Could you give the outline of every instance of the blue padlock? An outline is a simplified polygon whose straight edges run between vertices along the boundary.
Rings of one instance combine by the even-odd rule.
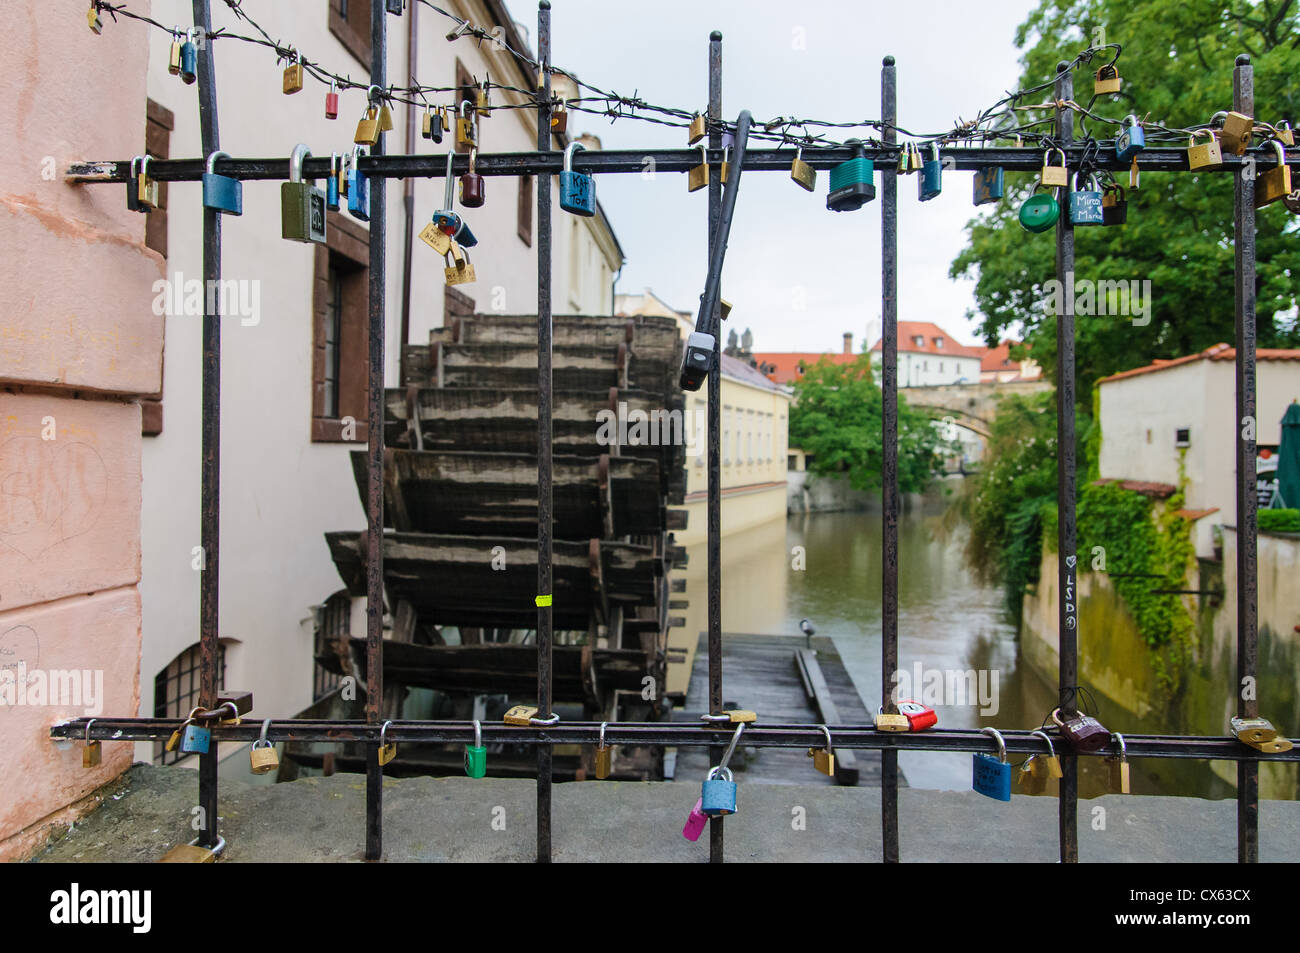
[[[1074,226],[1104,225],[1103,195],[1095,176],[1091,176],[1089,182],[1089,189],[1069,192],[1069,220]]]
[[[210,729],[190,723],[186,725],[183,732],[180,747],[182,753],[196,753],[205,754],[209,752],[211,737]]]
[[[938,145],[932,142],[927,145],[931,151],[932,157],[923,162],[918,181],[918,196],[920,201],[927,201],[936,197],[941,193],[941,185],[942,165],[939,155]]]
[[[331,158],[330,173],[327,179],[326,198],[327,210],[338,211],[340,207],[340,199],[339,178],[341,174],[341,169],[338,152],[331,152]]]
[[[197,47],[192,38],[193,30],[186,30],[186,39],[181,47],[180,64],[180,76],[185,84],[191,85],[197,81]]]
[[[216,158],[233,158],[225,151],[214,151],[207,159],[206,170],[202,177],[202,197],[204,206],[232,215],[242,215],[242,182],[232,177],[220,175],[214,172]]]
[[[711,769],[702,786],[701,811],[708,816],[720,816],[737,813],[737,786],[729,769],[724,767],[716,767]]]
[[[1011,774],[1010,765],[1007,761],[1005,744],[1000,733],[994,728],[982,728],[982,733],[990,735],[995,738],[999,748],[997,757],[981,752],[973,754],[972,790],[991,798],[1003,801],[1010,801]]]
[[[973,204],[978,206],[995,202],[1004,196],[1004,171],[1002,167],[988,167],[977,170],[974,175],[973,196]]]
[[[432,220],[437,227],[452,238],[463,247],[474,247],[477,243],[477,239],[459,214],[449,210],[440,210],[434,213]]]
[[[1131,114],[1124,119],[1125,127],[1116,140],[1115,150],[1120,161],[1128,162],[1145,148],[1145,137],[1143,129],[1139,124],[1136,115]]]
[[[354,217],[362,221],[369,221],[369,215],[370,207],[368,177],[358,169],[358,160],[362,154],[358,145],[354,147],[352,168],[348,171],[348,211]]]
[[[572,171],[573,153],[584,148],[577,140],[568,144],[564,153],[563,169],[560,174],[560,205],[562,209],[576,215],[590,217],[595,215],[595,182],[593,176]]]

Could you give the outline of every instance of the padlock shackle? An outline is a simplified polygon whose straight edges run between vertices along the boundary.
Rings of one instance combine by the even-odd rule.
[[[1049,163],[1050,158],[1053,153],[1060,155],[1061,159],[1061,166],[1068,168],[1068,161],[1065,152],[1059,148],[1051,148],[1046,151],[1044,164],[1046,167]]]
[[[454,211],[453,165],[454,155],[454,150],[449,149],[446,162],[444,200],[444,209],[448,211]]]
[[[1053,745],[1049,736],[1042,729],[1038,729],[1031,732],[1031,736],[1039,737],[1042,738],[1047,746],[1049,757],[1056,757]]]
[[[585,151],[585,147],[579,142],[575,140],[569,143],[564,150],[563,171],[568,172],[573,172],[572,168],[573,154],[577,151]]]
[[[824,735],[826,739],[826,751],[829,753],[833,753],[833,744],[830,729],[825,725],[820,725],[819,729]]]
[[[151,157],[147,154],[144,154],[141,158],[139,175],[147,176],[147,169],[148,163]]]
[[[1217,141],[1213,131],[1210,128],[1192,129],[1189,139],[1189,148],[1195,147],[1195,136],[1202,133],[1208,136],[1211,142]]]
[[[476,159],[477,155],[477,146],[471,146],[469,157],[469,163],[468,174],[474,174],[475,172]]]
[[[706,781],[716,779],[723,780],[729,783],[733,781],[733,776],[730,770],[722,764],[711,768],[706,777]]]
[[[289,181],[294,182],[302,182],[302,177],[303,161],[312,155],[309,148],[305,143],[298,143],[294,148],[290,156],[290,176]]]
[[[88,720],[85,729],[84,741],[88,744],[90,743],[90,730],[92,725],[98,719],[92,718]]]
[[[388,727],[392,724],[391,720],[384,722],[381,727],[381,732],[379,740],[379,744],[382,748],[386,743],[386,732]]]
[[[142,158],[141,156],[136,156],[132,158],[129,169],[129,176],[134,179],[137,174],[137,169]]]
[[[1118,732],[1112,732],[1111,735],[1112,741],[1114,741],[1118,744],[1120,751],[1120,756],[1121,760],[1126,760],[1127,749],[1126,748],[1126,744],[1122,734]]]
[[[271,718],[267,718],[263,722],[258,742],[269,744],[267,736],[272,720]]]
[[[482,746],[482,729],[480,720],[476,719],[474,721],[475,737],[474,746],[481,748]]]
[[[208,174],[215,174],[215,162],[220,156],[229,159],[233,157],[227,152],[218,150],[211,153],[208,157],[206,165],[206,170]]]
[[[745,722],[738,723],[729,745],[724,754],[719,766],[724,771],[733,754],[745,727]]]
[[[981,733],[989,735],[994,738],[998,746],[998,757],[1001,762],[1007,763],[1006,750],[1005,742],[1000,732],[995,728],[989,727],[981,728]]]
[[[605,748],[605,733],[608,722],[602,722],[600,726],[598,740],[598,747]]]
[[[1285,148],[1284,144],[1278,139],[1270,139],[1267,144],[1272,146],[1277,155],[1279,168],[1286,166]]]
[[[1137,118],[1136,114],[1128,114],[1121,123],[1121,127],[1128,126],[1136,128],[1140,128],[1140,124]]]

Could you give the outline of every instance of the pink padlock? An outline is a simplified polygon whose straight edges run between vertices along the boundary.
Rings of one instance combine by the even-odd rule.
[[[706,827],[710,817],[702,812],[702,798],[699,798],[694,806],[682,831],[683,836],[692,842],[697,841]]]

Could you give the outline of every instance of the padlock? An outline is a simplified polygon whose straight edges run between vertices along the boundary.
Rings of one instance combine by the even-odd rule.
[[[1255,207],[1260,208],[1287,197],[1291,191],[1291,171],[1286,162],[1285,150],[1282,143],[1273,138],[1268,144],[1273,147],[1278,160],[1277,166],[1258,174],[1255,186]]]
[[[679,373],[679,385],[683,390],[696,391],[700,388],[712,367],[716,342],[714,336],[706,332],[694,331],[687,338]]]
[[[1111,63],[1100,68],[1095,75],[1094,95],[1105,95],[1119,92],[1121,88],[1121,78],[1116,67]]]
[[[568,113],[567,102],[561,99],[555,102],[552,107],[550,126],[552,134],[558,135],[567,131]]]
[[[1060,780],[1063,776],[1063,771],[1059,758],[1055,753],[1054,748],[1049,735],[1044,730],[1034,730],[1031,735],[1040,738],[1046,744],[1048,751],[1047,756],[1034,756],[1041,758],[1045,771],[1045,776]]]
[[[325,103],[325,118],[332,120],[336,120],[338,116],[339,104],[339,95],[337,91],[337,85],[335,79],[330,79],[330,87],[326,94]]]
[[[483,206],[485,199],[485,184],[483,176],[476,172],[477,147],[471,147],[469,157],[469,170],[460,177],[460,203],[467,208],[477,208]]]
[[[90,729],[96,719],[91,718],[86,725],[82,758],[83,768],[89,769],[100,765],[102,761],[102,741],[90,739]]]
[[[1112,790],[1122,794],[1130,794],[1130,773],[1126,755],[1126,745],[1121,733],[1112,733],[1112,739],[1119,745],[1119,753],[1114,756],[1109,756],[1105,759],[1108,764],[1110,786]]]
[[[1095,718],[1078,711],[1070,718],[1063,721],[1060,717],[1060,708],[1052,712],[1052,719],[1060,730],[1062,735],[1073,748],[1080,751],[1095,751],[1105,747],[1110,741],[1110,732]]]
[[[600,727],[598,741],[594,752],[595,758],[595,775],[597,779],[605,779],[609,777],[612,766],[612,746],[605,744],[605,732],[608,722],[602,722]]]
[[[193,30],[186,30],[186,38],[181,47],[180,70],[180,75],[184,83],[188,85],[194,84],[197,79],[197,47],[192,38]]]
[[[982,733],[991,735],[997,743],[999,755],[995,756],[978,751],[973,755],[972,788],[976,792],[991,798],[1003,801],[1010,801],[1011,766],[1006,759],[1006,747],[1000,732],[993,728],[981,728]]]
[[[466,248],[475,246],[478,242],[468,226],[454,210],[454,181],[453,174],[454,151],[447,152],[444,180],[444,207],[433,214],[432,223],[446,238],[454,240]],[[427,236],[423,230],[420,237],[443,256],[450,250],[451,242],[437,238],[430,231]]]
[[[1277,730],[1268,720],[1262,717],[1251,717],[1233,716],[1230,720],[1231,733],[1240,741],[1247,744],[1269,741],[1277,737]]]
[[[826,204],[827,209],[837,211],[856,210],[876,197],[874,182],[874,162],[866,157],[865,145],[859,140],[850,140],[844,144],[852,147],[854,156],[845,162],[837,164],[830,171],[829,189]]]
[[[1021,206],[1018,213],[1019,222],[1024,229],[1033,233],[1041,233],[1049,230],[1058,222],[1060,207],[1054,196],[1049,193],[1040,193],[1036,191]]]
[[[97,35],[102,35],[103,24],[94,0],[91,0],[90,6],[87,13],[87,21],[89,29]]]
[[[757,716],[756,712],[749,710],[721,710],[720,715],[726,715],[730,724],[750,724],[757,721]]]
[[[365,110],[361,119],[358,124],[354,139],[355,144],[371,146],[378,144],[380,136],[380,126],[378,116],[378,109],[373,105],[368,105]]]
[[[326,195],[323,191],[302,179],[303,160],[311,155],[307,145],[300,143],[295,146],[290,158],[290,180],[281,184],[282,237],[288,240],[325,243],[326,239]]]
[[[173,39],[169,50],[168,72],[172,75],[180,75],[182,42],[178,27],[173,32]]]
[[[504,722],[511,725],[526,726],[530,725],[531,718],[537,715],[539,710],[538,706],[516,705],[505,712],[504,718]]]
[[[146,153],[141,159],[137,181],[137,188],[138,198],[143,211],[147,211],[159,208],[161,204],[159,183],[147,175],[147,168],[151,157]]]
[[[1216,169],[1222,166],[1222,155],[1220,143],[1211,130],[1205,129],[1199,129],[1192,132],[1187,151],[1188,166],[1190,170],[1207,169]],[[1200,145],[1196,144],[1196,137],[1199,133],[1208,136],[1208,141]]]
[[[1003,197],[1004,191],[1004,169],[1000,167],[987,167],[976,170],[973,182],[973,204],[977,206],[993,203]]]
[[[202,178],[202,200],[204,206],[227,214],[242,215],[242,182],[236,178],[220,175],[215,172],[215,163],[218,157],[232,158],[229,154],[223,151],[215,151],[207,159],[206,170]]]
[[[1089,177],[1089,189],[1070,191],[1069,196],[1069,220],[1072,225],[1078,226],[1101,225],[1105,223],[1102,208],[1102,192],[1095,175]]]
[[[1135,157],[1131,160],[1130,171],[1130,190],[1138,190],[1140,181],[1140,172],[1137,158]]]
[[[589,218],[594,215],[596,202],[594,177],[589,174],[579,173],[572,170],[574,152],[585,149],[578,141],[572,141],[565,147],[563,166],[559,179],[559,201],[562,209],[571,213]]]
[[[1126,194],[1123,188],[1116,183],[1109,183],[1103,189],[1102,205],[1103,219],[1103,225],[1109,226],[1126,224],[1127,218],[1127,205]]]
[[[1049,150],[1045,153],[1043,166],[1040,175],[1040,185],[1052,187],[1066,187],[1070,184],[1066,157],[1064,152],[1060,148]],[[1060,165],[1056,166],[1049,164],[1053,151],[1060,156]]]
[[[1144,131],[1138,121],[1136,115],[1131,114],[1124,119],[1123,130],[1116,140],[1115,149],[1119,161],[1129,161],[1145,148],[1145,138]]]
[[[423,138],[441,143],[443,136],[443,119],[441,109],[435,110],[430,106],[426,106],[426,111],[422,119],[422,126],[421,133]]]
[[[913,700],[903,700],[898,702],[897,709],[908,721],[908,731],[920,731],[934,726],[937,722],[937,713],[931,708]]]
[[[474,126],[474,120],[472,116],[472,105],[467,99],[461,102],[456,120],[456,148],[468,148],[476,145],[476,140]]]
[[[445,256],[450,250],[452,239],[450,235],[445,232],[434,222],[430,222],[420,232],[418,237],[441,256]]]
[[[907,732],[910,726],[907,716],[901,713],[885,713],[880,705],[874,722],[876,730],[888,732]]]
[[[476,278],[474,267],[459,245],[453,239],[451,247],[445,259],[449,258],[450,262],[444,270],[446,284],[451,285],[475,282]]]
[[[942,164],[940,159],[938,143],[932,142],[927,144],[932,156],[922,163],[918,180],[918,201],[928,201],[941,194]]]
[[[710,817],[702,811],[702,798],[699,798],[690,813],[682,831],[684,837],[692,842],[696,842],[707,826]]]
[[[797,146],[796,156],[792,162],[790,176],[793,181],[805,190],[811,192],[816,190],[816,170],[802,159],[802,146]],[[724,173],[724,182],[726,177]]]
[[[489,80],[485,79],[476,90],[476,95],[475,108],[478,115],[483,116],[489,116],[491,110],[489,96]]]
[[[826,745],[821,748],[808,748],[808,755],[813,758],[813,764],[816,771],[833,778],[835,769],[835,760],[831,735],[828,727],[823,725],[818,727],[826,737]]]
[[[378,763],[381,767],[393,761],[397,752],[397,746],[395,742],[386,742],[386,734],[387,728],[391,725],[392,721],[385,721],[381,727],[381,731],[377,756]]]
[[[260,775],[275,770],[279,766],[277,750],[267,736],[271,722],[269,718],[263,721],[260,737],[252,745],[250,751],[250,767],[251,773]]]
[[[1274,126],[1274,136],[1285,146],[1290,147],[1295,146],[1295,142],[1294,133],[1289,122],[1285,120],[1280,120]]]
[[[1036,760],[1037,755],[1031,755],[1021,766],[1018,778],[1021,787],[1029,794],[1042,794],[1046,789],[1047,780],[1045,773]]]
[[[705,135],[707,130],[705,117],[697,112],[693,117],[688,128],[688,145],[694,145],[700,141]]]
[[[352,167],[348,172],[348,183],[347,196],[349,213],[355,218],[362,221],[369,221],[370,206],[368,176],[359,169],[358,161],[362,154],[359,146],[354,146],[352,161]]]
[[[476,718],[474,722],[475,736],[473,744],[467,744],[465,748],[464,767],[466,775],[471,778],[483,778],[486,774],[486,748],[482,742],[481,722]]]
[[[138,166],[142,160],[142,156],[134,156],[131,161],[128,176],[126,180],[127,210],[143,212],[148,210],[140,204],[139,197]]]
[[[338,211],[340,207],[340,185],[341,165],[340,158],[337,152],[331,152],[331,160],[330,173],[327,179],[326,196],[326,205],[328,210]]]
[[[184,726],[181,737],[180,748],[181,753],[194,753],[205,754],[209,752],[211,740],[211,733],[209,728],[189,723]]]
[[[380,133],[394,130],[394,122],[391,109],[385,100],[381,100],[379,104],[377,117],[379,126]]]
[[[733,814],[737,812],[737,786],[729,769],[725,767],[714,767],[709,772],[702,786],[701,809],[709,817]]]
[[[282,90],[284,94],[293,94],[302,90],[304,86],[304,71],[299,53],[293,52],[294,60],[283,70]]]
[[[707,186],[709,182],[709,168],[706,147],[702,144],[698,146],[701,156],[701,161],[700,165],[690,168],[688,172],[688,192],[696,191]]]
[[[440,210],[433,215],[433,224],[465,249],[476,246],[477,240],[466,222],[457,213]]]
[[[1254,123],[1253,118],[1234,111],[1216,113],[1214,118],[1223,116],[1223,122],[1219,137],[1222,149],[1238,156],[1244,155],[1250,144],[1253,135]]]
[[[730,168],[730,158],[732,150],[732,145],[724,143],[723,147],[724,157],[720,167],[720,172],[721,184],[725,187],[728,183]]]

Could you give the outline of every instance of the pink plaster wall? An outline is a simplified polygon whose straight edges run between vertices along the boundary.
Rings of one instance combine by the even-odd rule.
[[[141,460],[140,409],[131,397],[160,391],[164,318],[152,314],[153,282],[164,275],[162,258],[144,246],[145,216],[125,208],[125,185],[70,184],[63,173],[75,160],[128,158],[145,150],[147,26],[105,14],[102,36],[87,29],[85,0],[9,0],[0,39],[0,199],[0,426],[0,669],[79,670],[102,674],[105,714],[133,714],[138,710],[141,610],[139,597]],[[131,743],[105,743],[103,763],[93,771],[82,769],[80,743],[60,752],[48,737],[51,724],[85,714],[84,706],[0,704],[0,859],[19,859],[38,849],[50,833],[94,805],[94,790],[114,779],[132,762]],[[150,15],[150,0],[132,0],[132,12]],[[54,440],[43,440],[44,417],[54,417]]]

